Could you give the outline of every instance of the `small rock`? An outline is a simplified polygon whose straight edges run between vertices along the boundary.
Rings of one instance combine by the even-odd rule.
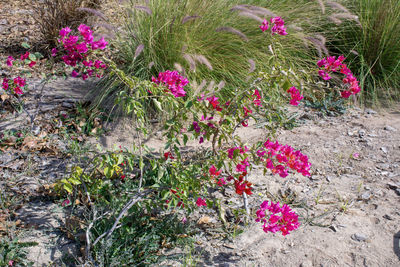
[[[313,265],[312,261],[308,260],[305,261],[300,264],[300,267],[313,267]]]
[[[365,235],[363,234],[359,234],[357,233],[355,234],[354,234],[350,237],[354,240],[359,242],[363,242],[367,240],[369,238]]]
[[[63,102],[61,106],[65,108],[69,108],[69,109],[74,107],[74,104],[69,102]]]
[[[371,195],[372,196],[370,191],[366,191],[368,192],[364,192],[361,196],[362,201],[363,200],[367,200],[371,199]]]
[[[389,131],[394,131],[392,132],[397,131],[397,129],[391,126],[387,125],[384,127],[384,130]]]
[[[388,220],[395,220],[389,215],[387,214],[382,217]]]
[[[0,19],[0,25],[7,25],[8,23],[9,22],[5,19]]]
[[[32,132],[35,136],[39,135],[41,129],[40,126],[35,125],[34,127],[33,125]]]
[[[395,190],[395,191],[398,196],[400,196],[400,188],[398,189]]]
[[[338,230],[336,226],[335,225],[331,225],[330,227],[329,225],[329,229],[330,229],[334,232],[338,232]]]
[[[377,114],[377,112],[371,109],[365,109],[365,112],[368,114]]]
[[[381,147],[380,149],[386,154],[388,151],[387,147]]]
[[[358,131],[359,137],[361,138],[365,136],[366,132],[366,131],[362,129]]]

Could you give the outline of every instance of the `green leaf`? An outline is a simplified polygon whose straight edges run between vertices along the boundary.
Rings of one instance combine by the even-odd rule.
[[[31,53],[30,55],[29,53],[29,59],[32,61],[37,61],[37,59],[35,55]]]
[[[63,186],[63,187],[68,193],[72,193],[73,189],[72,185],[69,183],[65,183]]]
[[[20,45],[24,48],[29,49],[31,46],[26,42],[24,42]]]
[[[185,133],[183,136],[183,140],[185,147],[188,141],[188,137]]]
[[[189,100],[191,101],[187,101],[185,104],[185,107],[188,108],[189,108],[193,105],[193,101]]]
[[[153,99],[153,101],[156,107],[159,111],[163,111],[162,108],[161,104],[157,99]]]

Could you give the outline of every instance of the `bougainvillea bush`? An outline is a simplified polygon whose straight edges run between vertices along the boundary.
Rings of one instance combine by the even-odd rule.
[[[247,199],[254,193],[254,187],[249,178],[253,168],[258,166],[263,168],[265,174],[277,175],[284,179],[294,172],[310,177],[311,165],[307,156],[292,146],[279,143],[271,132],[269,138],[248,144],[244,143],[236,132],[239,127],[247,127],[261,117],[274,116],[276,102],[280,99],[293,106],[299,105],[303,98],[299,81],[294,74],[289,74],[276,67],[277,72],[263,73],[254,76],[251,88],[238,88],[228,101],[214,88],[209,88],[197,93],[191,92],[191,81],[178,71],[165,70],[150,80],[144,80],[127,75],[110,60],[104,59],[108,72],[125,84],[127,89],[118,93],[116,101],[133,120],[135,141],[130,150],[121,149],[111,152],[100,152],[85,166],[76,166],[71,175],[58,183],[57,188],[67,193],[68,200],[74,196],[82,198],[82,203],[87,203],[91,216],[91,222],[86,232],[86,257],[92,261],[101,261],[106,265],[111,263],[112,254],[124,257],[124,263],[151,262],[147,255],[156,253],[156,248],[147,249],[147,253],[142,253],[150,243],[142,243],[144,236],[132,230],[137,213],[151,221],[160,222],[165,214],[172,214],[185,225],[192,210],[205,207],[219,209],[222,202],[211,195],[210,191],[222,190],[226,187],[233,187],[238,197],[243,198],[244,217],[253,217],[256,222],[261,223],[263,232],[288,234],[299,227],[298,215],[287,204],[264,201],[256,212],[250,210]],[[344,63],[344,56],[316,60],[315,71],[326,81],[335,71],[343,76],[343,87],[336,93],[345,98],[360,91],[358,82]],[[143,101],[151,101],[157,109],[165,114],[166,119],[161,124],[166,142],[161,151],[152,151],[144,143],[151,133]],[[260,30],[274,38],[284,38],[287,34],[284,20],[278,16],[263,20]],[[78,68],[64,55],[63,60],[82,76],[99,68],[88,66]],[[259,84],[282,88],[279,96],[270,96]],[[200,148],[190,155],[181,149],[190,143]],[[79,58],[80,46],[69,51],[67,46],[67,51],[72,59]],[[271,54],[284,53],[270,46]],[[137,251],[139,243],[143,245],[141,252]],[[64,45],[70,41],[61,39]],[[134,261],[132,255],[137,257]]]
[[[239,197],[243,198],[244,218],[251,218],[261,224],[264,232],[288,234],[299,227],[298,215],[287,205],[264,200],[256,212],[250,210],[248,199],[254,192],[254,187],[249,178],[253,168],[257,166],[262,168],[265,174],[277,175],[284,179],[291,174],[298,173],[304,176],[310,176],[311,166],[308,157],[288,144],[281,144],[273,135],[274,125],[269,125],[269,138],[254,141],[250,144],[244,143],[236,132],[240,127],[247,127],[262,117],[274,117],[278,111],[276,103],[283,99],[289,104],[297,107],[303,99],[301,84],[293,71],[286,71],[275,64],[272,72],[255,74],[250,88],[237,88],[229,99],[221,96],[221,92],[211,87],[198,92],[191,91],[191,81],[178,71],[164,70],[150,80],[144,80],[127,75],[112,61],[100,56],[108,43],[103,37],[95,42],[92,31],[87,25],[80,25],[76,36],[69,27],[60,30],[59,47],[51,49],[55,69],[60,68],[64,74],[77,78],[101,77],[106,70],[128,88],[118,93],[117,102],[132,119],[134,130],[131,134],[136,138],[130,150],[121,148],[111,152],[99,152],[83,166],[74,166],[70,175],[59,181],[56,188],[67,197],[61,205],[81,205],[87,209],[89,221],[85,230],[85,256],[88,261],[100,263],[108,266],[115,263],[115,256],[124,257],[123,264],[151,263],[157,247],[150,246],[155,242],[147,242],[148,235],[140,235],[141,231],[136,225],[152,221],[161,223],[169,214],[179,219],[181,224],[187,222],[189,214],[195,209],[214,208],[218,211],[222,204],[221,200],[209,193],[231,186]],[[340,95],[346,98],[360,91],[357,80],[344,63],[345,57],[320,59],[314,68],[324,80],[329,80],[334,71],[344,76]],[[144,144],[151,133],[143,101],[151,101],[160,112],[165,113],[165,120],[161,124],[166,142],[161,151],[153,151]],[[284,38],[287,34],[284,20],[278,16],[264,19],[259,29],[272,39]],[[17,98],[27,83],[21,76],[3,81],[3,89]],[[19,59],[33,68],[35,62],[28,52]],[[271,42],[269,49],[272,55],[271,65],[278,54],[283,55],[285,51],[278,51]],[[182,149],[190,143],[199,147],[194,153],[189,154]],[[165,242],[165,234],[153,233],[151,240]],[[270,95],[266,87],[280,88],[280,95]],[[12,67],[15,62],[13,58],[8,58],[7,65]],[[141,222],[138,217],[144,218]]]

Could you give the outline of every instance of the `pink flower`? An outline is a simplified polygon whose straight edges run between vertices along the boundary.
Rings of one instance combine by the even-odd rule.
[[[64,37],[68,35],[71,31],[72,30],[68,27],[61,29],[59,33],[60,36]]]
[[[196,205],[199,207],[203,206],[207,206],[206,201],[199,197],[196,202]]]
[[[14,79],[14,84],[21,87],[24,87],[26,83],[26,80],[22,78],[19,76],[15,78]]]
[[[239,172],[246,172],[248,166],[250,165],[248,161],[248,158],[246,158],[246,159],[240,162],[240,164],[237,164],[236,167],[236,171]]]
[[[4,90],[8,90],[9,86],[9,79],[5,78],[4,78],[2,83],[2,87]]]
[[[272,17],[270,21],[272,25],[273,23],[273,27],[271,29],[272,35],[276,34],[283,35],[287,35],[286,28],[284,25],[284,22],[282,18],[280,17],[274,17],[273,19]]]
[[[268,22],[265,18],[261,26],[259,28],[263,31],[261,32],[266,32],[264,31],[268,30],[269,26]]]
[[[195,132],[200,133],[201,129],[197,121],[193,121],[192,126],[193,124],[193,128]]]
[[[14,89],[14,93],[18,95],[22,95],[23,93],[22,89],[20,87],[16,86]]]
[[[31,68],[36,65],[36,62],[34,61],[32,61],[27,65]]]
[[[62,206],[64,207],[70,204],[70,200],[68,199],[67,199],[63,201],[61,205]]]
[[[16,60],[11,56],[8,57],[6,62],[7,66],[11,67],[13,65],[13,61]]]
[[[283,235],[287,235],[291,231],[295,230],[299,227],[298,216],[289,206],[284,204],[281,208],[278,201],[275,205],[273,202],[264,201],[260,206],[260,208],[256,213],[257,217],[255,222],[259,222],[263,223],[263,229],[266,233],[270,232],[275,233],[281,231]]]
[[[217,181],[217,185],[221,187],[224,185],[226,185],[226,180],[225,182],[224,178],[221,178]]]
[[[300,103],[298,102],[301,101],[304,97],[300,93],[296,87],[291,87],[287,92],[291,94],[291,97],[290,104],[296,106]]]
[[[218,97],[214,96],[210,97],[209,96],[206,100],[210,103],[213,108],[214,109],[218,111],[220,111],[223,109],[218,105],[220,104],[218,100]]]
[[[82,74],[82,79],[84,80],[88,79],[89,76],[86,74]]]
[[[8,265],[9,266],[13,266],[14,262],[13,260],[9,260]]]
[[[261,97],[260,92],[256,89],[255,88],[254,94],[252,96],[254,97],[253,102],[254,105],[257,106],[261,106]]]
[[[353,75],[349,68],[343,62],[346,58],[342,55],[337,58],[337,60],[335,56],[328,57],[317,62],[318,67],[321,68],[318,72],[321,77],[325,80],[332,79],[329,75],[330,73],[339,72],[345,75],[345,78],[343,79],[343,83],[347,90],[341,91],[341,95],[343,98],[347,98],[354,94],[360,93],[361,89],[357,80]]]
[[[30,54],[28,50],[26,53],[21,55],[20,57],[21,61],[22,61],[28,58]]]
[[[176,71],[170,71],[168,70],[164,72],[160,72],[158,78],[152,77],[152,81],[157,84],[160,84],[166,86],[172,94],[176,97],[182,97],[186,95],[186,93],[182,87],[186,86],[189,82],[186,78],[182,76]]]
[[[108,44],[107,40],[106,42],[103,36],[99,41],[93,43],[92,45],[92,49],[95,50],[97,49],[104,50]]]
[[[86,42],[87,43],[92,44],[94,38],[93,37],[92,32],[89,26],[85,25],[86,24],[81,24],[78,28],[79,33],[80,31],[81,36],[83,36]]]
[[[356,159],[359,158],[360,154],[359,153],[355,153],[352,155],[354,159],[355,157]]]
[[[77,51],[78,52],[82,54],[82,53],[86,53],[88,50],[87,45],[85,43],[81,43],[77,45],[76,44],[75,48]]]
[[[75,78],[79,76],[79,73],[77,71],[73,70],[71,74],[71,76]]]
[[[219,176],[221,174],[221,170],[217,171],[216,167],[213,165],[212,165],[209,170],[209,174],[212,176]]]
[[[52,50],[51,48],[51,56],[54,57],[56,56],[57,52],[57,48],[53,48]]]

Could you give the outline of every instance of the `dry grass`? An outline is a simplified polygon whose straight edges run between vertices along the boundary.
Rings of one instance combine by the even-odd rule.
[[[57,39],[60,29],[67,26],[74,29],[82,23],[87,23],[90,16],[95,15],[99,17],[103,20],[106,20],[105,16],[100,12],[98,10],[102,0],[43,0],[43,2],[39,4],[35,0],[30,0],[29,4],[34,12],[33,16],[39,28],[38,29],[41,35],[42,47],[47,48],[57,44]]]

